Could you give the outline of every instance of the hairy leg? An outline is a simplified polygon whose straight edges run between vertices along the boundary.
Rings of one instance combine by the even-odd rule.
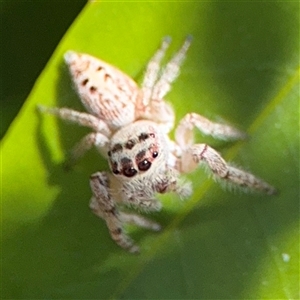
[[[179,50],[171,59],[167,64],[164,69],[163,69],[161,74],[153,89],[152,97],[153,101],[157,101],[162,100],[165,96],[170,90],[172,82],[178,77],[180,70],[180,68],[184,60],[187,51],[190,45],[192,40],[191,36],[188,36],[185,41],[181,48]]]
[[[223,159],[219,153],[212,148],[205,144],[197,144],[190,147],[187,151],[188,155],[190,155],[196,164],[203,162],[207,165],[208,169],[213,173],[216,179],[226,183],[232,184],[244,188],[261,191],[267,194],[272,195],[276,193],[276,189],[267,183],[260,179],[256,177],[252,174],[237,168],[231,166]]]
[[[90,114],[82,112],[79,112],[72,109],[66,108],[47,107],[39,105],[38,108],[41,112],[50,114],[55,115],[61,118],[61,119],[69,121],[77,124],[83,126],[88,127],[92,129],[97,132],[103,133],[104,135],[108,136],[112,133],[108,127],[103,121],[96,117]]]
[[[169,104],[165,102],[163,98],[170,90],[172,82],[176,79],[179,74],[180,67],[184,59],[191,42],[191,38],[189,36],[180,49],[172,58],[162,70],[160,66],[160,63],[170,42],[170,38],[165,38],[160,49],[158,50],[150,61],[148,65],[141,91],[140,102],[137,109],[141,117],[153,120],[160,124],[163,131],[167,133],[173,128],[175,118],[173,109]]]
[[[144,217],[140,215],[131,213],[119,212],[120,216],[120,218],[124,223],[133,224],[143,228],[149,229],[154,231],[158,231],[161,230],[161,226],[157,223]]]
[[[122,218],[119,213],[117,209],[115,201],[112,197],[109,190],[109,182],[107,174],[104,172],[98,172],[90,176],[90,183],[93,194],[93,196],[91,200],[90,207],[95,214],[99,217],[105,220],[110,234],[112,238],[118,245],[127,250],[133,253],[139,252],[139,247],[135,245],[133,241],[125,233],[123,227]]]
[[[213,122],[198,114],[194,113],[189,113],[181,120],[175,132],[175,137],[176,141],[180,146],[182,148],[192,145],[194,140],[193,135],[193,129],[196,128],[206,135],[210,135],[215,138],[227,140],[234,139],[244,139],[248,136],[246,134],[238,130],[233,127],[223,124]]]
[[[158,211],[160,210],[162,206],[160,202],[156,199],[154,198],[143,190],[136,190],[135,186],[124,185],[123,189],[122,187],[123,202],[127,205],[131,206],[142,211],[148,212],[153,211]]]
[[[145,107],[150,104],[149,103],[151,99],[152,94],[152,90],[158,77],[161,66],[160,65],[161,61],[165,55],[166,51],[169,46],[171,41],[170,37],[165,37],[162,41],[162,43],[160,47],[156,52],[149,62],[147,66],[142,85],[141,89],[143,93],[142,102],[143,107]]]

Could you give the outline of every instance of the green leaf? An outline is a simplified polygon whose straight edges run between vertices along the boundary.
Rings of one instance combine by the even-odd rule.
[[[30,95],[2,141],[2,298],[17,299],[205,299],[295,299],[299,296],[299,136],[298,128],[299,106],[299,2],[89,2],[62,40],[35,84]],[[252,136],[249,141],[232,144],[217,143],[209,140],[228,159],[263,178],[278,188],[280,195],[272,197],[252,194],[232,193],[221,188],[200,169],[188,176],[193,181],[194,195],[184,203],[174,195],[160,197],[164,205],[163,211],[152,216],[164,226],[164,231],[158,234],[130,227],[130,234],[141,246],[142,253],[138,256],[132,255],[117,247],[110,238],[104,223],[89,212],[88,203],[91,194],[88,183],[89,175],[98,170],[107,169],[107,164],[95,151],[91,151],[69,172],[65,172],[62,165],[69,150],[87,130],[60,121],[51,116],[37,114],[36,105],[67,106],[82,110],[80,102],[72,88],[68,73],[62,59],[64,52],[71,49],[92,54],[116,66],[137,80],[141,79],[145,65],[160,43],[162,37],[170,35],[173,40],[169,55],[176,51],[188,34],[193,34],[194,40],[181,73],[167,98],[174,106],[179,120],[186,112],[195,111],[215,120],[223,119],[240,127]]]

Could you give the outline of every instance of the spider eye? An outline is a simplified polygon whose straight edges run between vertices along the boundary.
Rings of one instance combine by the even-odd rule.
[[[144,171],[148,170],[151,166],[151,162],[150,162],[146,159],[142,161],[138,164],[138,167],[140,171]]]
[[[123,171],[123,174],[127,177],[133,177],[135,174],[136,176],[137,170],[132,167],[127,167],[129,168],[125,168]]]
[[[118,164],[114,161],[112,161],[110,162],[111,166],[112,172],[116,175],[120,174],[120,171],[118,169]],[[110,151],[107,153],[110,154]]]
[[[156,151],[155,150],[152,154],[152,157],[155,158],[158,156],[158,152]]]

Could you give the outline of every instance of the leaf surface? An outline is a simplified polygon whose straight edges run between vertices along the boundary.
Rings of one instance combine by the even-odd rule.
[[[146,299],[295,299],[299,297],[299,62],[299,22],[298,17],[299,3],[237,2],[89,2],[68,31],[33,87],[30,95],[2,141],[2,214],[3,298]],[[104,223],[89,212],[88,203],[91,194],[88,183],[89,175],[98,170],[107,169],[107,164],[95,151],[91,151],[69,172],[65,172],[62,165],[71,147],[88,131],[36,112],[36,105],[65,106],[83,110],[73,88],[62,59],[64,53],[70,49],[94,55],[116,66],[138,81],[142,78],[144,67],[164,36],[169,35],[173,40],[168,56],[180,46],[187,34],[193,34],[194,40],[180,75],[167,98],[174,106],[178,120],[192,110],[215,120],[223,120],[236,125],[251,135],[250,141],[227,144],[207,140],[228,159],[263,178],[277,187],[281,194],[273,197],[229,192],[223,189],[206,176],[202,168],[188,176],[194,184],[194,194],[188,201],[182,202],[174,195],[160,197],[164,205],[163,211],[152,216],[164,226],[164,231],[158,234],[129,227],[130,233],[141,246],[142,252],[139,256],[130,255],[117,247],[110,238]]]

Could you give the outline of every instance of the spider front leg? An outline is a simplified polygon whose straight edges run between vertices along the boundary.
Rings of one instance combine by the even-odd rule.
[[[215,138],[219,139],[228,140],[244,139],[248,136],[245,133],[240,131],[233,127],[223,124],[213,122],[206,118],[198,114],[194,113],[189,113],[181,120],[177,128],[175,133],[175,137],[177,144],[179,144],[182,149],[193,144],[194,142],[194,138],[193,129],[196,128],[201,131],[205,135],[209,135]]]
[[[213,173],[216,179],[226,183],[233,184],[239,186],[243,188],[247,188],[264,192],[269,195],[272,195],[276,193],[276,189],[267,183],[260,179],[256,177],[252,174],[242,170],[229,165],[221,156],[217,151],[205,144],[196,144],[187,149],[185,152],[182,164],[192,158],[193,162],[197,164],[203,162],[207,165],[209,170]]]
[[[147,65],[141,89],[143,94],[142,97],[141,101],[141,105],[146,109],[151,99],[152,94],[152,90],[158,77],[161,66],[160,65],[161,61],[165,55],[166,51],[169,46],[171,41],[171,37],[165,37],[162,41],[162,43],[160,47],[156,52]]]
[[[189,35],[179,50],[171,59],[163,69],[161,68],[160,64],[170,43],[170,38],[168,37],[164,39],[160,48],[155,54],[148,64],[142,85],[139,99],[138,112],[141,118],[151,119],[163,125],[161,129],[168,133],[173,128],[175,119],[173,110],[169,104],[164,101],[164,96],[170,91],[172,82],[178,77],[180,69],[185,57],[187,51],[191,43],[191,38]]]
[[[164,69],[163,69],[159,78],[153,87],[152,93],[152,97],[153,101],[158,101],[163,99],[170,90],[171,88],[171,84],[175,81],[178,76],[180,72],[180,68],[185,58],[187,52],[190,46],[192,41],[192,37],[188,36],[181,47],[178,52],[176,52],[169,62],[167,64]]]
[[[93,193],[93,196],[90,203],[90,207],[95,214],[99,217],[105,220],[111,236],[112,238],[118,245],[132,253],[139,253],[139,247],[135,245],[131,238],[126,235],[124,231],[123,224],[128,223],[134,224],[138,226],[156,231],[159,231],[161,228],[159,224],[141,216],[136,214],[122,212],[117,209],[116,201],[113,197],[110,192],[109,184],[109,180],[106,172],[97,172],[91,176],[90,181],[91,188]]]

